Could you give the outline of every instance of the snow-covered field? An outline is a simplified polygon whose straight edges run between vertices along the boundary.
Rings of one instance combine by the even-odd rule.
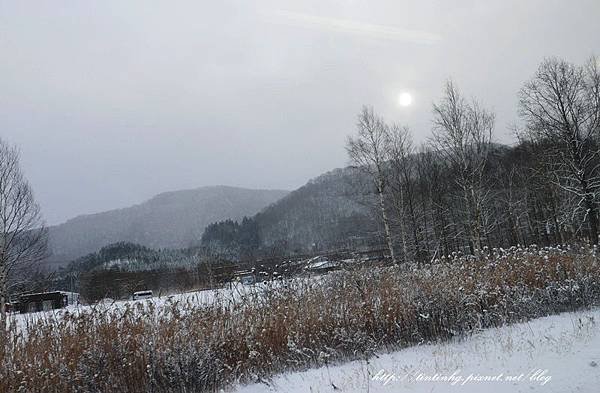
[[[106,299],[93,305],[71,305],[62,309],[22,314],[15,313],[9,314],[9,322],[22,326],[28,322],[34,322],[41,319],[52,320],[60,319],[66,313],[81,313],[94,310],[102,310],[121,309],[136,304],[147,305],[151,304],[156,308],[169,307],[175,304],[182,309],[187,305],[197,306],[210,304],[218,301],[224,304],[243,302],[249,299],[254,299],[256,295],[260,295],[281,285],[285,285],[291,282],[302,283],[316,283],[322,280],[322,276],[310,276],[284,280],[276,280],[249,285],[244,285],[238,282],[229,284],[221,288],[193,291],[183,293],[162,295],[142,300],[116,300]]]
[[[475,393],[520,392],[582,392],[591,393],[600,392],[600,309],[562,314],[538,319],[528,322],[483,331],[464,339],[433,345],[422,345],[379,356],[368,361],[355,361],[343,364],[281,375],[268,382],[238,387],[230,391],[238,393],[279,392],[465,392]]]
[[[199,306],[200,305],[207,305],[218,301],[226,304],[229,302],[243,302],[248,296],[259,294],[268,289],[281,284],[274,281],[266,284],[261,283],[253,285],[245,285],[237,283],[216,289],[193,291],[183,293],[157,296],[148,299],[140,300],[116,300],[106,299],[94,305],[71,305],[62,309],[31,313],[21,314],[15,313],[9,314],[9,323],[14,323],[19,327],[43,319],[48,321],[57,320],[67,313],[73,313],[78,314],[93,311],[94,309],[103,311],[120,309],[137,304],[148,306],[150,304],[156,308],[175,305],[182,309],[187,305]]]
[[[117,300],[119,301],[106,300],[94,305],[71,305],[62,309],[31,313],[22,314],[14,313],[9,315],[9,323],[16,323],[18,327],[28,323],[37,321],[41,319],[54,320],[60,319],[66,313],[82,313],[94,310],[92,309],[106,310],[123,308],[128,305],[132,305],[138,303],[145,305],[151,304],[158,308],[163,307],[168,304],[177,302],[181,304],[190,303],[198,305],[211,303],[218,297],[226,299],[237,299],[243,294],[253,289],[244,287],[239,285],[233,288],[228,288],[212,290],[206,290],[190,292],[172,295],[158,296],[143,300]]]
[[[591,310],[562,314],[533,320],[529,322],[481,331],[467,337],[433,345],[416,346],[389,353],[380,353],[368,360],[355,361],[297,372],[290,372],[279,375],[270,380],[244,386],[239,385],[226,390],[231,393],[284,392],[290,393],[309,392],[481,392],[489,393],[508,392],[600,392],[600,307]],[[137,301],[145,305],[152,305],[156,308],[169,307],[175,302],[185,311],[187,305],[218,303],[253,301],[265,290],[281,284],[277,282],[250,286],[239,285],[229,288],[192,292]],[[10,316],[20,326],[39,319],[59,320],[66,313],[84,313],[94,308],[120,310],[136,302],[130,301],[116,301],[90,306],[70,307],[64,310]],[[322,278],[314,278],[303,281],[307,283],[318,281]]]

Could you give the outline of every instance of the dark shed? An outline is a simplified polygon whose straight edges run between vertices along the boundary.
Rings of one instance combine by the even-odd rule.
[[[58,291],[49,292],[28,294],[21,295],[16,306],[20,313],[36,312],[41,311],[46,311],[54,309],[59,309],[73,303],[78,300],[78,294]]]

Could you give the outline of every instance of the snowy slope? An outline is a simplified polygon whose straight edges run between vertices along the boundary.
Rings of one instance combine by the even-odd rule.
[[[484,331],[462,340],[456,340],[446,343],[414,347],[387,354],[382,354],[368,362],[356,361],[334,366],[281,375],[266,383],[237,387],[231,391],[238,393],[279,392],[297,393],[304,392],[449,392],[495,393],[500,392],[590,392],[600,392],[600,308],[590,311],[568,313],[542,318],[528,322]],[[492,382],[473,378],[495,378]],[[513,381],[506,381],[511,377],[518,379]]]

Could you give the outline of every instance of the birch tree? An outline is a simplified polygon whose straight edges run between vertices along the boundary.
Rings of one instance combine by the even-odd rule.
[[[556,183],[575,198],[573,214],[582,218],[580,227],[587,222],[589,239],[592,244],[598,244],[598,199],[600,195],[600,162],[599,145],[600,123],[600,72],[597,58],[592,58],[583,66],[578,66],[558,58],[550,58],[543,62],[532,79],[521,89],[519,102],[520,114],[526,125],[525,137],[532,140],[549,146],[546,158]]]
[[[358,117],[357,130],[357,134],[353,137],[348,137],[346,148],[351,161],[355,165],[368,172],[374,183],[379,204],[379,208],[384,228],[384,234],[392,262],[396,265],[397,261],[392,238],[389,219],[385,201],[386,176],[385,169],[386,161],[388,160],[387,137],[388,128],[383,119],[375,114],[372,108],[364,107]]]
[[[414,150],[410,130],[406,127],[401,126],[396,123],[387,128],[386,139],[387,156],[389,159],[389,167],[390,172],[388,176],[392,205],[396,214],[397,222],[401,240],[404,260],[408,259],[410,255],[409,247],[407,237],[408,228],[411,228],[415,249],[417,245],[416,226],[414,189],[412,179],[412,167]]]
[[[446,85],[444,95],[440,102],[433,106],[434,115],[432,144],[438,152],[451,166],[455,172],[455,181],[460,191],[464,206],[465,225],[473,252],[482,248],[483,239],[486,235],[484,225],[485,203],[488,197],[489,190],[485,183],[485,169],[492,146],[492,138],[495,120],[494,114],[482,108],[480,104],[474,100],[470,102],[464,99],[459,91],[452,81],[448,81]]]
[[[0,139],[0,335],[4,334],[6,327],[6,312],[5,305],[8,299],[8,289],[11,278],[15,277],[19,272],[31,266],[42,259],[46,254],[46,232],[44,228],[39,206],[35,201],[31,187],[25,178],[20,167],[18,150]]]

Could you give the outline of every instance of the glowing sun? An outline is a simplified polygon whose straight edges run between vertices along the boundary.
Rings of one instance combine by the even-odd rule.
[[[413,98],[411,94],[407,92],[403,92],[399,94],[398,99],[398,103],[399,105],[404,107],[409,106],[412,104]]]

